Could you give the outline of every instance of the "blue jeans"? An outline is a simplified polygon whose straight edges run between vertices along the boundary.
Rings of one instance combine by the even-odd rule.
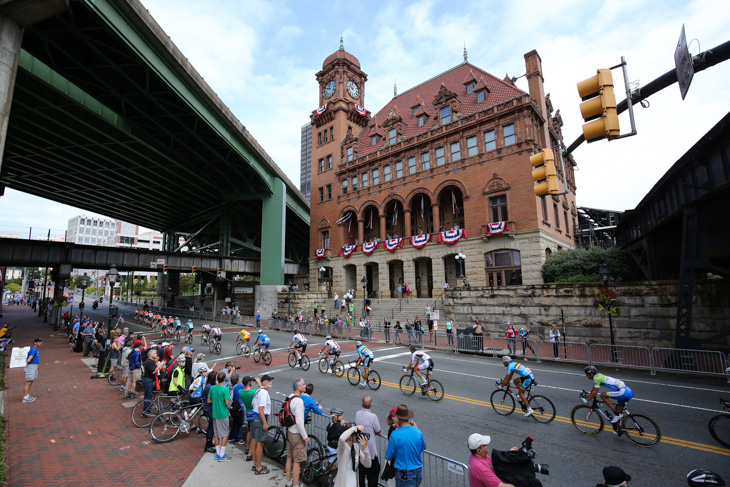
[[[396,471],[395,478],[396,487],[419,487],[422,481],[423,476],[422,473],[422,468],[407,472],[400,471]]]
[[[151,401],[154,387],[155,383],[155,380],[150,378],[143,378],[142,381],[144,389],[144,408],[143,412],[148,413],[151,405]]]

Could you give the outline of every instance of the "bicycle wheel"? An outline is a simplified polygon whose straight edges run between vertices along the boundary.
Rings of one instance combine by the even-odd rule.
[[[310,362],[309,358],[305,355],[302,355],[301,364],[301,368],[305,371],[307,371],[310,367]]]
[[[215,349],[215,341],[213,340],[212,339],[209,343],[209,352],[213,353]]]
[[[193,336],[190,334],[186,336],[186,343],[191,344],[193,343]]]
[[[358,368],[356,367],[351,367],[347,372],[347,378],[350,384],[354,386],[358,385],[360,381],[360,373]]]
[[[263,449],[266,456],[272,459],[276,459],[280,458],[284,451],[285,445],[284,431],[277,426],[270,426],[267,431],[267,436],[264,442]]]
[[[202,332],[200,335],[200,341],[201,345],[204,345],[205,343],[205,336]]]
[[[628,439],[638,446],[647,447],[652,447],[659,443],[661,439],[661,430],[654,420],[642,414],[630,414],[621,420],[621,425],[622,431]]]
[[[335,363],[334,374],[337,377],[342,377],[344,374],[344,369],[345,371],[344,364],[339,360],[338,359]]]
[[[513,396],[506,391],[501,389],[497,389],[491,394],[490,399],[492,407],[497,413],[504,416],[512,414],[515,408],[515,401]]]
[[[319,371],[323,374],[326,374],[328,370],[330,367],[328,362],[326,358],[321,358],[318,362],[318,367]]]
[[[179,334],[176,333],[173,338],[173,340],[175,343],[179,343],[179,339],[180,340]]]
[[[549,423],[555,418],[556,412],[553,403],[546,397],[540,395],[530,396],[529,401],[534,413],[530,416],[540,423]]]
[[[144,408],[144,398],[136,403],[131,412],[131,418],[134,425],[140,428],[148,427],[159,413],[157,401],[153,400],[151,402],[149,412],[146,416],[142,416]]]
[[[121,384],[121,378],[123,371],[121,368],[116,368],[110,372],[107,376],[108,382],[112,385],[117,385]]]
[[[244,350],[244,347],[242,343],[237,341],[236,346],[236,353],[241,356]]]
[[[249,345],[247,344],[246,344],[243,351],[243,356],[247,358],[249,357],[251,353],[251,349]]]
[[[426,396],[427,395],[428,399],[434,402],[438,402],[443,399],[444,395],[444,389],[442,384],[437,380],[432,379],[429,383]]]
[[[714,417],[709,421],[708,426],[711,435],[715,440],[726,448],[730,448],[730,415],[722,414]]]
[[[268,351],[266,351],[263,357],[263,363],[267,366],[269,366],[271,364],[272,360],[272,354]]]
[[[601,433],[604,428],[604,421],[602,415],[597,411],[584,404],[581,404],[574,407],[571,412],[571,421],[575,428],[581,433],[588,436],[595,436]]]
[[[206,415],[201,412],[201,413],[198,414],[197,426],[200,433],[207,433],[207,432],[209,425],[209,419]]]
[[[258,348],[254,351],[253,355],[253,359],[255,363],[257,363],[259,362],[261,358],[261,354],[259,349]]]
[[[400,378],[399,385],[400,389],[403,394],[407,396],[410,396],[414,394],[416,390],[416,382],[410,374],[405,374]]]
[[[293,368],[296,366],[297,362],[296,355],[294,352],[290,352],[288,356],[288,363],[291,368]]]
[[[218,341],[216,341],[215,344],[215,353],[218,355],[220,355],[222,351],[222,343]]]
[[[183,419],[177,412],[163,412],[155,417],[149,427],[149,431],[151,439],[158,443],[164,443],[172,441],[178,436]]]
[[[381,385],[381,379],[379,373],[373,370],[369,370],[367,386],[372,390],[378,390]]]
[[[324,457],[324,450],[319,439],[313,436],[310,436],[310,441],[307,447],[307,458],[301,465],[302,478],[305,482],[310,484],[314,482],[314,479],[318,473]]]

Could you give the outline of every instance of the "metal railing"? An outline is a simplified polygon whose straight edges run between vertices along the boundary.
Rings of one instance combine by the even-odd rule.
[[[590,363],[590,354],[588,344],[580,342],[570,342],[562,341],[558,342],[542,341],[538,341],[538,354],[542,360],[549,359],[568,359],[575,362]]]
[[[651,350],[651,354],[653,363],[652,372],[653,376],[657,370],[676,371],[716,375],[727,375],[730,383],[730,375],[725,372],[729,365],[728,360],[722,352],[716,351],[664,348],[657,347]]]
[[[596,364],[610,364],[633,368],[643,368],[652,369],[652,354],[647,347],[602,344],[592,344],[589,349],[591,363]]]

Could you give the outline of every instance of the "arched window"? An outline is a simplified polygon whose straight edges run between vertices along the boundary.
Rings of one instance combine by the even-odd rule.
[[[485,261],[486,281],[488,286],[522,285],[522,279],[520,252],[516,250],[500,249],[485,254]]]

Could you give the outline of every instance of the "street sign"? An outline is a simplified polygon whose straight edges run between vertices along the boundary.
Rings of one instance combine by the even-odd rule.
[[[678,42],[674,54],[676,74],[682,98],[684,100],[690,86],[694,73],[692,57],[689,52],[686,40],[685,29],[684,24],[683,24]]]
[[[150,262],[150,268],[152,269],[156,269],[157,267],[157,262]]]
[[[164,265],[166,262],[166,260],[162,258],[158,258],[156,262],[159,265]]]

